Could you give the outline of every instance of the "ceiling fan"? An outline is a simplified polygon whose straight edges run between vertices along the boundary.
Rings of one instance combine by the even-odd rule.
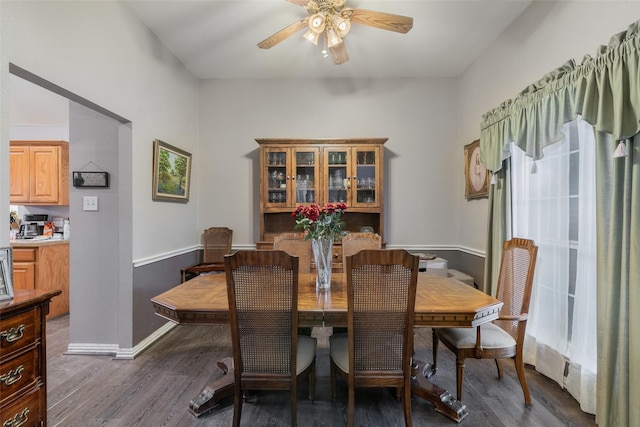
[[[323,34],[328,49],[335,64],[345,63],[349,58],[343,38],[347,35],[353,23],[406,34],[413,27],[413,18],[381,12],[344,7],[346,0],[286,0],[292,3],[305,7],[309,16],[294,23],[277,32],[259,43],[258,48],[269,49],[292,35],[308,27],[303,37],[316,45]],[[326,50],[322,51],[327,56]]]

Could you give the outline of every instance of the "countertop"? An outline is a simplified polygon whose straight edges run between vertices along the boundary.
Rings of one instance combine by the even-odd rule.
[[[56,239],[41,240],[25,239],[17,239],[10,241],[10,246],[18,248],[25,247],[38,247],[45,246],[60,245],[64,244],[68,245],[70,240]]]

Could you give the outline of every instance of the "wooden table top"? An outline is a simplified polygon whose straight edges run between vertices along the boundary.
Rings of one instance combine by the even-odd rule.
[[[496,319],[503,304],[502,302],[484,293],[457,280],[419,273],[415,311],[415,326],[444,327],[471,327]],[[229,323],[229,313],[226,289],[226,279],[224,274],[209,274],[198,276],[151,299],[157,314],[174,322],[184,324],[220,324]],[[347,309],[346,294],[346,276],[341,273],[334,273],[332,277],[331,292],[315,291],[315,274],[304,273],[299,276],[299,293],[298,300],[299,322],[300,326],[345,326]]]

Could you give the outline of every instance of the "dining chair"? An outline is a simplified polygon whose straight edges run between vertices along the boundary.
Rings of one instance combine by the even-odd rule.
[[[309,398],[313,403],[315,382],[316,339],[308,336],[299,336],[297,332],[298,320],[298,258],[281,251],[271,250],[244,250],[225,256],[225,266],[230,317],[235,381],[233,426],[239,426],[244,396],[248,390],[289,390],[291,405],[291,425],[297,425],[297,383],[299,377],[309,377]]]
[[[232,246],[233,230],[226,227],[212,227],[204,230],[203,247],[204,245],[203,258],[201,263],[187,267],[181,269],[182,281],[183,282],[200,274],[214,272],[224,272],[225,268],[224,256],[232,252]]]
[[[299,273],[310,273],[311,269],[312,250],[311,245],[311,240],[305,240],[305,233],[282,233],[275,236],[273,243],[273,249],[278,250],[282,250],[293,256],[297,256],[299,259]]]
[[[375,233],[355,232],[342,236],[342,242],[343,268],[346,268],[346,258],[364,249],[381,249],[382,245],[381,236]]]
[[[354,255],[348,256],[346,262],[347,292],[347,333],[335,334],[330,337],[330,367],[332,399],[336,400],[336,376],[348,383],[348,426],[354,426],[355,402],[355,387],[392,387],[401,389],[401,394],[405,425],[412,426],[411,403],[411,359],[413,347],[413,328],[419,257],[402,250],[363,250]]]
[[[504,303],[497,320],[474,328],[433,328],[433,372],[437,369],[438,342],[440,341],[456,355],[457,399],[461,401],[464,376],[465,358],[488,359],[495,359],[499,379],[504,376],[500,362],[500,358],[513,358],[518,377],[524,394],[526,407],[532,404],[525,376],[523,353],[523,347],[538,247],[530,239],[514,238],[504,242],[496,293],[496,298]]]

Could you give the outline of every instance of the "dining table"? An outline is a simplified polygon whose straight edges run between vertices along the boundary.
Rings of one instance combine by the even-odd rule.
[[[479,290],[455,279],[419,272],[414,313],[414,327],[475,327],[498,318],[502,302]],[[226,277],[224,273],[200,275],[150,299],[156,314],[178,324],[209,325],[230,324]],[[329,290],[317,290],[315,273],[300,273],[298,279],[298,321],[300,327],[345,327],[347,323],[347,301],[346,274],[334,272]],[[430,377],[434,372],[429,362],[414,360],[412,364],[412,395],[432,402],[437,411],[457,422],[462,421],[468,413],[466,405],[454,397],[451,393],[431,382]],[[197,397],[190,401],[189,412],[198,417],[219,406],[221,400],[234,393],[233,357],[227,357],[217,362],[217,366],[225,375],[204,388]]]

